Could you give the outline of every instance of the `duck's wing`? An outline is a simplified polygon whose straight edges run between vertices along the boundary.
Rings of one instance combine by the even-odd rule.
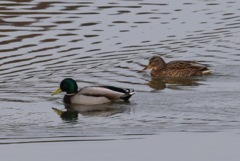
[[[199,71],[208,70],[207,66],[201,64],[195,61],[184,61],[178,60],[180,61],[172,61],[167,64],[167,68],[173,70],[188,69],[194,69]]]
[[[114,100],[121,99],[127,100],[134,94],[134,90],[130,89],[125,89],[117,87],[111,86],[92,86],[88,87],[85,87],[79,90],[78,94],[87,96],[96,97],[104,97],[110,100]]]
[[[182,76],[198,76],[207,74],[212,73],[212,70],[209,70],[208,67],[195,61],[171,61],[173,62],[169,62],[165,68],[165,71],[167,71],[169,76],[181,77]]]

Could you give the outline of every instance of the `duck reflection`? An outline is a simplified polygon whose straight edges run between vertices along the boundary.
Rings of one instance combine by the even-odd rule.
[[[66,110],[60,110],[56,108],[51,108],[64,120],[73,121],[78,119],[78,115],[80,114],[84,116],[97,116],[106,117],[118,114],[119,113],[129,112],[131,110],[124,104],[129,104],[125,102],[123,103],[115,103],[115,107],[114,104],[106,104],[89,106],[87,105],[70,105],[66,104],[64,105]]]
[[[177,89],[182,89],[179,87],[186,86],[197,86],[201,84],[202,83],[198,83],[204,78],[194,77],[177,78],[162,78],[152,77],[147,84],[148,84],[148,86],[154,89],[158,90],[162,90],[166,88]]]
[[[70,121],[76,121],[78,118],[78,112],[76,111],[70,110],[72,109],[67,109],[66,111],[60,110],[56,108],[52,108],[63,120]]]

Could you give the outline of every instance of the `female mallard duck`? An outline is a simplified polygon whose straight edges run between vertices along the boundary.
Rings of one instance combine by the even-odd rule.
[[[127,101],[134,93],[134,90],[130,89],[124,89],[116,87],[110,86],[91,86],[82,88],[78,90],[78,86],[75,80],[74,80],[70,78],[65,78],[60,84],[60,88],[57,89],[52,95],[58,94],[59,93],[63,91],[67,93],[64,97],[63,101],[68,104],[74,104],[91,105],[107,103],[113,101],[119,100],[123,100]]]
[[[153,56],[149,61],[149,64],[141,71],[144,71],[148,69],[152,69],[151,74],[152,76],[157,77],[183,77],[196,76],[200,76],[208,74],[212,72],[212,71],[207,68],[206,66],[199,63],[195,61],[180,61],[182,60],[173,61],[166,63],[160,56],[156,55],[157,56]]]

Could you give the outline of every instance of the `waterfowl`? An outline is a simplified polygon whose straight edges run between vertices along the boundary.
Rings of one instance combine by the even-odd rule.
[[[70,78],[65,78],[67,79],[62,80],[60,84],[60,88],[59,88],[53,93],[51,94],[53,95],[57,94],[63,91],[66,92],[66,93],[63,99],[64,103],[69,104],[76,104],[89,105],[102,104],[118,100],[125,100],[125,101],[129,100],[132,95],[134,94],[134,90],[132,89],[125,89],[117,87],[111,86],[92,86],[84,87],[80,89],[78,89],[78,85],[77,85],[76,81]]]
[[[208,67],[195,61],[181,61],[183,60],[172,61],[167,63],[158,55],[154,56],[149,60],[149,64],[141,71],[144,71],[148,69],[152,69],[151,74],[151,76],[158,77],[183,77],[196,76],[200,76],[208,74],[212,72]]]

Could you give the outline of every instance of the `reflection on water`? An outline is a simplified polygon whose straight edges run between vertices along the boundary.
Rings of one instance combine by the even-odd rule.
[[[112,103],[97,105],[69,105],[65,104],[65,109],[67,110],[61,110],[53,107],[52,109],[59,115],[62,119],[72,121],[76,121],[78,118],[78,114],[80,114],[84,116],[90,116],[88,117],[94,116],[107,117],[112,116],[116,114],[126,112],[130,110],[126,105],[130,103],[124,102],[120,103]]]
[[[201,84],[200,82],[199,84],[200,79],[202,81],[203,79],[199,77],[193,77],[177,78],[160,78],[152,77],[148,83],[147,83],[149,87],[150,87],[157,90],[162,90],[166,88],[177,89],[181,89],[181,86],[197,86]]]
[[[60,110],[55,108],[51,108],[64,120],[72,121],[76,121],[78,118],[78,112],[70,109],[68,109],[65,111]]]
[[[34,137],[65,136],[97,136],[109,134],[115,135],[134,134],[153,134],[162,131],[219,131],[239,127],[239,64],[239,37],[240,27],[238,14],[240,1],[222,1],[214,2],[201,0],[193,3],[186,1],[171,1],[157,2],[153,0],[131,1],[113,1],[109,0],[103,1],[57,1],[43,2],[39,0],[1,0],[0,27],[0,126],[0,138],[6,139]],[[95,106],[102,109],[89,112],[89,108],[79,107],[66,108],[60,117],[65,117],[69,112],[74,124],[66,124],[50,107],[62,107],[61,97],[51,97],[51,92],[58,87],[60,81],[67,76],[75,79],[80,87],[91,85],[110,85],[135,89],[136,94],[129,104],[106,104],[107,110],[102,106]],[[177,60],[203,60],[204,64],[211,65],[214,70],[214,74],[206,77],[199,77],[180,80],[172,79],[159,79],[151,78],[149,73],[138,73],[142,66],[148,63],[148,58],[160,52],[166,61]],[[152,92],[152,89],[165,89]]]

